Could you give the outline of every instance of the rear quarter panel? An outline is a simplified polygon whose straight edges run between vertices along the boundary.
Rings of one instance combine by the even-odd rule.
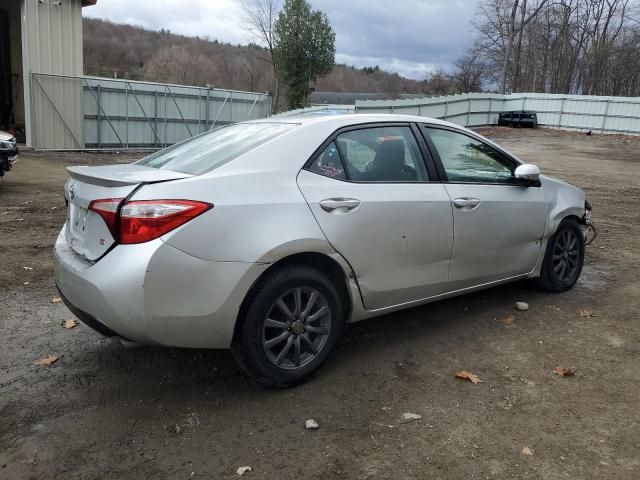
[[[297,174],[319,143],[331,133],[302,129],[294,135],[285,135],[281,138],[263,145],[207,174],[197,177],[158,184],[145,185],[135,195],[134,199],[186,199],[204,201],[214,204],[214,208],[163,237],[164,241],[186,253],[205,260],[222,261],[272,263],[290,254],[306,252],[332,253],[332,249],[314,218],[296,183]]]

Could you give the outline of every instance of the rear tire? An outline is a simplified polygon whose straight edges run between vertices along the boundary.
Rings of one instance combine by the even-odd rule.
[[[243,306],[239,319],[239,323],[231,350],[240,367],[259,385],[269,387],[289,387],[302,382],[319,370],[328,360],[343,330],[345,322],[344,302],[336,285],[321,271],[307,266],[289,266],[268,273],[249,294]]]
[[[550,292],[563,292],[572,288],[580,276],[584,260],[585,248],[583,235],[578,222],[574,219],[564,219],[553,236],[549,239],[546,249],[540,276],[536,283],[539,287]]]

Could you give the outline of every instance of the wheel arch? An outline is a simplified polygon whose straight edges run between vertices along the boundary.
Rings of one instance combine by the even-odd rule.
[[[272,264],[264,271],[260,275],[254,282],[248,290],[239,308],[235,324],[232,343],[234,343],[241,327],[244,315],[249,305],[248,301],[251,297],[254,291],[266,277],[276,270],[288,267],[294,265],[303,265],[313,267],[327,275],[337,286],[343,300],[348,322],[352,314],[354,306],[354,295],[353,290],[350,286],[350,278],[355,278],[348,264],[340,257],[341,262],[329,254],[312,251],[307,251],[290,254],[278,260]]]
[[[578,224],[582,223],[582,221],[580,217],[574,212],[565,212],[567,213],[563,216],[559,217],[558,219],[554,221],[555,228],[552,233],[553,236],[563,222],[570,220],[575,220]]]
[[[555,239],[563,225],[572,224],[572,228],[577,228],[579,238],[581,231],[584,240],[585,225],[584,218],[573,214],[568,214],[558,219],[556,226],[551,235],[547,238],[535,276],[535,283],[544,290],[551,292],[562,292],[572,287],[578,279],[583,266],[585,251],[584,241],[579,241],[578,252],[577,273],[577,277],[568,284],[564,278],[558,279],[551,274],[551,264],[546,262],[551,262],[552,248],[551,242]]]
[[[579,224],[585,224],[574,208],[563,212],[552,219],[551,220],[545,235],[542,240],[541,247],[537,263],[535,268],[529,276],[531,278],[536,278],[540,276],[548,244],[551,239],[556,233],[558,229],[562,224],[564,222],[568,220],[574,220]]]

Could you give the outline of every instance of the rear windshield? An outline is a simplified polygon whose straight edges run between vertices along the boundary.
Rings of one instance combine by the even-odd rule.
[[[276,123],[241,123],[223,127],[192,138],[146,157],[135,163],[137,164],[160,169],[164,169],[188,174],[197,175],[207,172],[260,145],[294,128],[296,124]]]

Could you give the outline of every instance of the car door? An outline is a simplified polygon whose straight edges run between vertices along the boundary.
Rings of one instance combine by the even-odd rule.
[[[453,129],[433,126],[423,126],[423,131],[452,203],[454,222],[454,242],[450,270],[450,289],[455,290],[480,285],[529,273],[534,269],[538,260],[545,226],[546,208],[541,186],[527,186],[515,179],[514,172],[519,163],[509,156],[476,137]]]
[[[325,142],[298,177],[298,185],[329,242],[350,264],[356,276],[366,309],[374,310],[417,300],[442,293],[446,288],[453,237],[452,211],[449,197],[443,184],[431,181],[436,175],[434,165],[425,166],[423,155],[426,146],[416,127],[409,124],[369,125],[340,131]]]

